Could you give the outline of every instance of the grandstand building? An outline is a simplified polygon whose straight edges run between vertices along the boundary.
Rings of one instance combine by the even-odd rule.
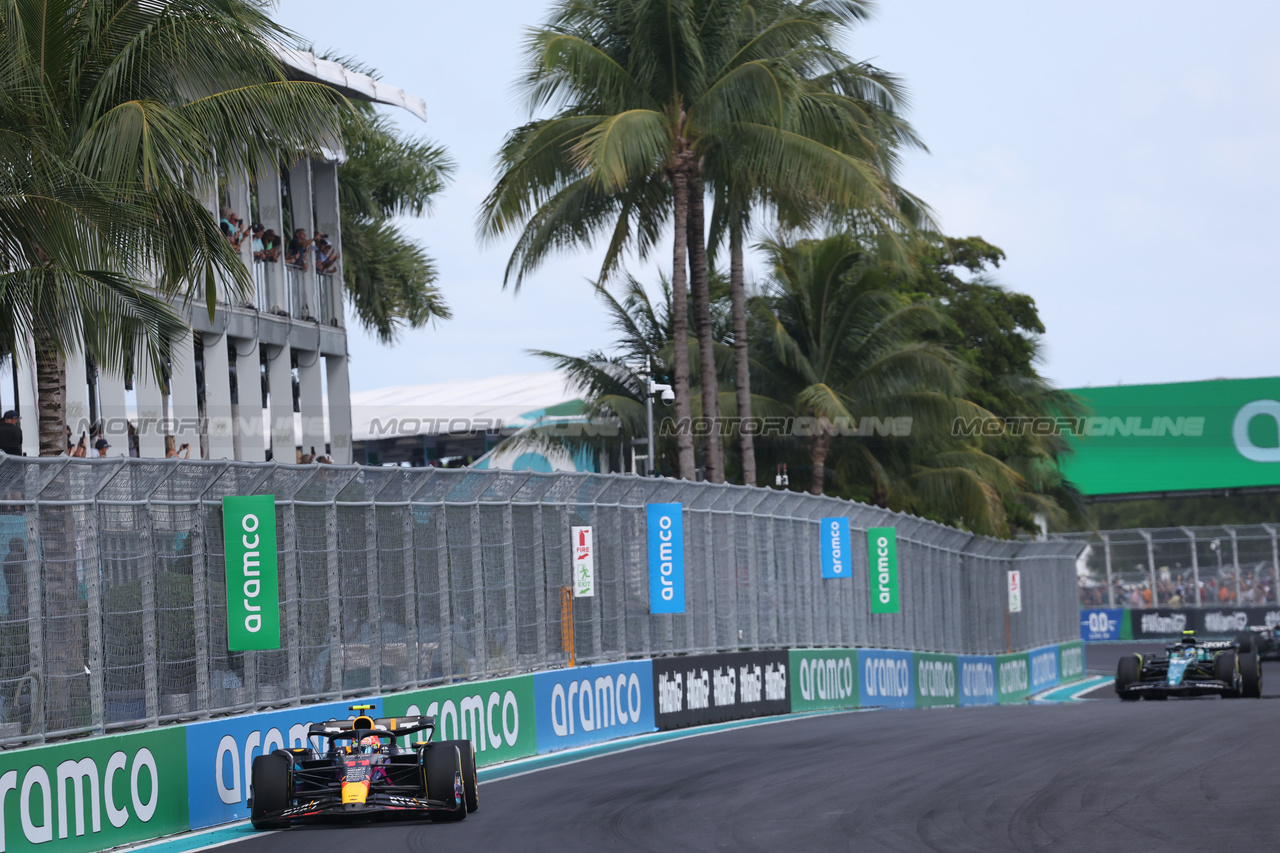
[[[285,240],[299,227],[310,235],[323,234],[338,251],[337,265],[328,273],[288,265],[282,253],[272,261],[255,261],[251,239],[241,242],[241,260],[253,271],[254,291],[242,304],[219,304],[211,320],[207,305],[199,299],[175,307],[187,317],[192,331],[174,344],[168,379],[162,387],[145,374],[115,375],[99,369],[81,354],[67,354],[67,415],[73,438],[97,430],[109,445],[108,456],[165,457],[167,444],[176,449],[188,444],[190,458],[294,462],[301,453],[329,454],[336,463],[352,462],[352,422],[345,318],[337,169],[345,154],[330,143],[317,145],[324,155],[282,167],[267,163],[252,181],[247,174],[221,174],[205,203],[215,218],[228,208],[246,222],[259,223]],[[401,107],[426,121],[424,101],[336,63],[282,47],[276,52],[292,78],[326,83],[351,98]],[[4,408],[19,411],[24,455],[39,455],[38,427],[33,358],[20,355],[11,369],[12,388],[0,391]]]

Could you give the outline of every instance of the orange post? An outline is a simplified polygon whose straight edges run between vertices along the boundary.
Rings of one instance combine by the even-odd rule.
[[[561,628],[562,648],[568,659],[568,667],[576,666],[576,647],[574,631],[573,598],[571,586],[561,587],[560,595],[561,603]]]

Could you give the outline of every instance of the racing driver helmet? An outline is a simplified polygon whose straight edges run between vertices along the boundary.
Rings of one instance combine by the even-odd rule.
[[[360,740],[359,747],[359,752],[363,754],[373,754],[378,752],[380,748],[380,738],[376,736],[368,736]]]

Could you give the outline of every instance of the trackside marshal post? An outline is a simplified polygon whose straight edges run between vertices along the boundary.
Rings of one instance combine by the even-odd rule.
[[[227,585],[228,645],[230,651],[263,650],[280,649],[277,544],[274,495],[251,496],[229,496],[223,498],[224,546]]]

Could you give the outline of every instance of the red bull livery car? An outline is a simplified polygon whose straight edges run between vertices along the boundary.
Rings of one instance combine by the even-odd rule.
[[[253,759],[250,796],[251,821],[256,830],[285,829],[296,823],[342,822],[427,819],[438,821],[459,821],[478,809],[478,791],[474,754],[469,740],[432,741],[434,717],[422,716],[373,719],[363,713],[371,706],[352,706],[360,715],[351,720],[332,720],[310,726],[309,735],[328,745],[322,752],[309,747],[282,749]],[[424,733],[409,749],[400,745],[400,738]]]

